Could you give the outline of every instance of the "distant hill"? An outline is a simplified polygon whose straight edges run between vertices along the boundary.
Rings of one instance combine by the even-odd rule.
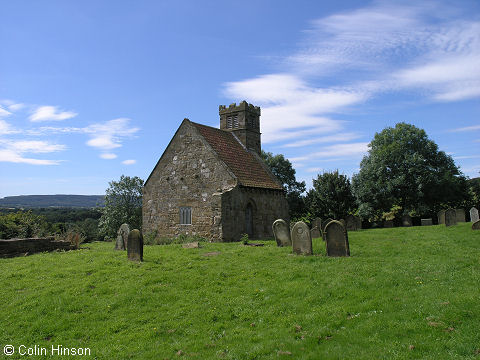
[[[104,195],[22,195],[20,196],[11,196],[0,198],[0,207],[5,208],[37,208],[60,207],[87,208],[98,207],[104,207]]]

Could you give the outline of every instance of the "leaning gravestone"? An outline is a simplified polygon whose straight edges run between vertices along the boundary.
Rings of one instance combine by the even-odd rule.
[[[478,220],[472,224],[472,230],[480,230],[480,220]]]
[[[129,233],[128,237],[127,256],[129,260],[134,261],[143,261],[143,238],[141,233],[138,229],[134,229]]]
[[[321,218],[318,217],[314,219],[311,223],[312,230],[314,227],[318,227],[316,228],[321,229],[322,227],[322,222]]]
[[[445,214],[446,210],[440,210],[437,214],[438,222],[439,226],[441,224],[445,224]]]
[[[126,250],[127,248],[127,244],[129,232],[130,232],[128,224],[124,223],[120,227],[117,233],[116,243],[115,248],[115,250]]]
[[[479,220],[479,210],[474,207],[472,207],[469,212],[470,214],[470,218],[472,223],[473,223]]]
[[[312,241],[309,228],[305,223],[300,221],[296,223],[293,227],[291,236],[293,248],[293,253],[301,255],[313,255],[312,245]]]
[[[449,209],[445,211],[445,224],[447,227],[450,226],[455,225],[457,224],[456,215],[456,211],[452,209]]]
[[[319,228],[317,227],[313,227],[310,231],[311,237],[312,239],[317,238],[323,237],[322,236],[322,234]]]
[[[410,215],[403,215],[402,218],[402,226],[405,227],[411,227],[412,225],[412,219]]]
[[[286,246],[290,246],[291,244],[290,232],[289,227],[286,222],[282,219],[279,219],[275,220],[272,226],[275,239],[277,243],[277,246],[281,247]]]
[[[459,222],[465,222],[465,213],[464,209],[455,209],[456,217],[457,224]]]
[[[432,219],[430,218],[426,218],[428,219],[421,219],[421,226],[429,226],[433,225]]]
[[[349,245],[347,232],[344,226],[338,221],[332,221],[325,227],[325,236],[326,244],[327,256],[350,256]]]
[[[345,220],[346,222],[346,227],[347,231],[356,231],[357,229],[357,221],[355,216],[353,215],[348,215]]]

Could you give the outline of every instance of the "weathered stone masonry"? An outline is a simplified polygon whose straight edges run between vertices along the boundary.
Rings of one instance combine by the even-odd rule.
[[[144,204],[143,215],[143,229],[145,233],[156,231],[161,237],[175,237],[181,234],[196,235],[204,236],[220,242],[222,238],[221,220],[221,193],[235,187],[235,179],[230,175],[226,166],[217,160],[214,153],[188,120],[184,120],[171,142],[162,156],[144,189],[143,200]],[[180,206],[190,206],[192,210],[192,225],[179,225],[179,210]]]
[[[273,236],[271,225],[275,219],[282,218],[288,221],[288,205],[281,185],[261,160],[258,154],[261,150],[259,124],[260,109],[244,102],[238,106],[220,107],[221,129],[213,128],[184,120],[152,172],[144,187],[143,210],[143,230],[145,234],[154,232],[160,237],[175,237],[181,234],[196,235],[208,238],[213,241],[236,241],[246,232],[252,238],[269,238]],[[180,225],[180,207],[189,207],[191,211],[191,225]]]

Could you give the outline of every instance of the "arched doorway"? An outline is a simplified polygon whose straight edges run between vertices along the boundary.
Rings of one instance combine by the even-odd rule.
[[[248,234],[249,238],[252,238],[254,233],[253,230],[253,208],[251,203],[248,203],[246,207],[245,214],[245,233]]]

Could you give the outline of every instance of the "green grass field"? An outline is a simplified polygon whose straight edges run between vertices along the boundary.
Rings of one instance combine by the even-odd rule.
[[[446,228],[442,226],[364,230],[349,233],[351,258],[326,258],[323,240],[314,239],[314,256],[292,256],[290,248],[277,248],[274,241],[266,241],[264,247],[250,247],[235,243],[205,243],[201,249],[183,249],[181,245],[145,246],[143,263],[127,262],[125,251],[113,251],[114,243],[85,244],[81,250],[38,254],[32,256],[0,260],[0,304],[0,355],[5,344],[14,345],[16,352],[10,359],[69,358],[65,356],[50,356],[51,346],[61,345],[65,348],[89,348],[92,356],[74,356],[70,358],[123,359],[380,359],[480,359],[480,231],[471,231],[469,223]],[[45,347],[49,353],[45,356],[23,356],[18,354],[19,345]]]

